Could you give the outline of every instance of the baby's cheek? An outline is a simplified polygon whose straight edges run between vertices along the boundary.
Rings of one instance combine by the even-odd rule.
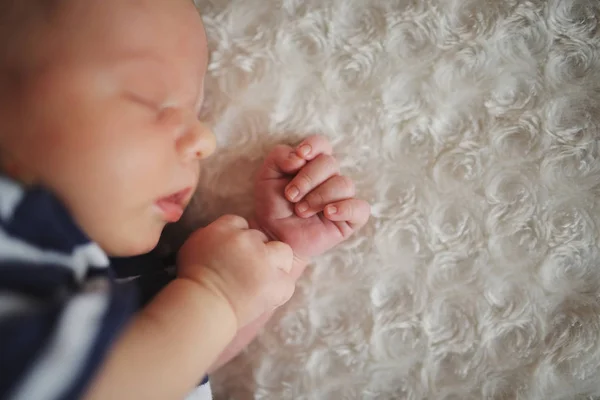
[[[109,201],[103,204],[93,203],[87,203],[84,208],[79,211],[81,226],[91,240],[95,242],[108,254],[115,257],[129,257],[149,253],[157,244],[165,224],[149,209],[132,208],[111,206]]]

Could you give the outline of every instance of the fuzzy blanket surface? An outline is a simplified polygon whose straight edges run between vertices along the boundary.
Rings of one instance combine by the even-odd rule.
[[[600,394],[600,128],[600,1],[588,0],[196,0],[205,21],[212,51],[204,114],[218,136],[220,151],[204,164],[199,192],[184,222],[190,228],[228,212],[250,216],[252,176],[273,143],[293,143],[312,132],[330,137],[344,172],[356,181],[359,194],[373,205],[370,224],[348,242],[314,261],[299,283],[297,293],[246,352],[212,378],[218,399],[571,399]]]

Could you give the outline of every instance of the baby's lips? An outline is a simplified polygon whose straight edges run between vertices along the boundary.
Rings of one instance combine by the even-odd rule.
[[[167,198],[156,201],[157,205],[163,214],[163,216],[166,221],[172,223],[180,220],[184,212],[184,210],[182,205]]]
[[[157,200],[156,204],[162,213],[165,221],[172,223],[179,221],[184,213],[185,207],[192,190],[191,188],[187,188],[166,197]]]

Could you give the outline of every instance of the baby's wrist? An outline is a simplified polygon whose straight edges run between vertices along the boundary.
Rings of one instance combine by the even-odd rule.
[[[229,316],[234,323],[235,332],[239,329],[240,325],[236,310],[233,304],[227,295],[215,284],[209,279],[197,279],[185,276],[178,276],[177,280],[183,281],[182,284],[189,287],[197,293],[197,298],[201,299],[212,307],[214,307],[215,312],[219,314],[219,321],[223,320]]]

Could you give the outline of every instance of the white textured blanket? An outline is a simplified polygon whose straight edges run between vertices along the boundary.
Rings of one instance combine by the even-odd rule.
[[[200,193],[186,220],[191,226],[229,211],[249,215],[251,178],[265,152],[276,142],[293,142],[309,133],[325,133],[332,141],[345,173],[355,178],[360,195],[372,203],[373,216],[367,228],[349,242],[317,260],[300,283],[297,294],[246,353],[214,377],[213,384],[220,399],[569,399],[600,392],[600,128],[600,2],[596,0],[198,0],[208,31],[212,53],[207,88],[206,115],[218,135],[221,149],[203,168]]]

